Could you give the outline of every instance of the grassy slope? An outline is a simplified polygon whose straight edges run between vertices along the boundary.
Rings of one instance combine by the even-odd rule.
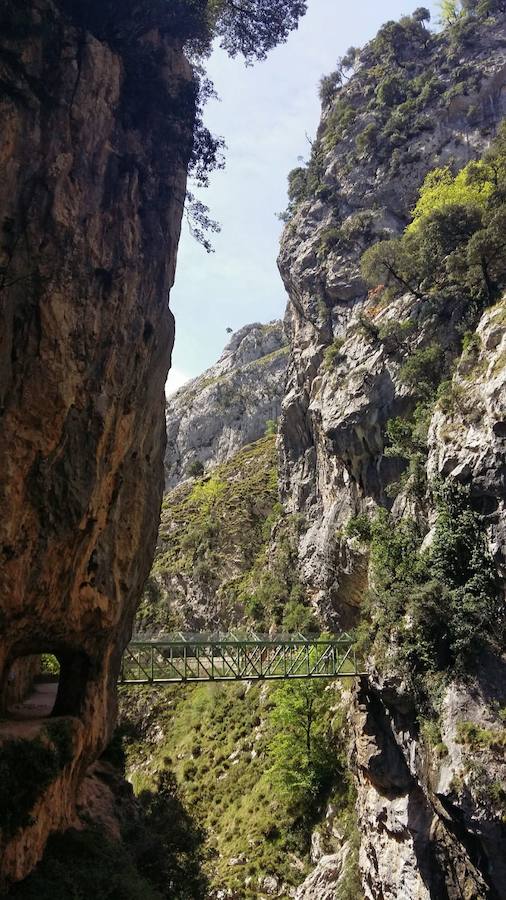
[[[182,801],[207,835],[204,845],[205,867],[212,888],[234,890],[234,897],[252,900],[261,894],[261,880],[270,874],[289,887],[301,882],[311,867],[309,856],[311,831],[325,807],[327,796],[320,797],[305,816],[295,810],[271,776],[273,732],[268,720],[276,695],[276,685],[213,685],[121,689],[123,745],[127,756],[127,772],[137,794],[155,789],[160,772],[174,773]],[[275,437],[271,435],[241,450],[234,458],[216,468],[212,475],[186,481],[165,497],[158,546],[150,583],[139,616],[139,628],[173,628],[183,624],[179,613],[197,587],[210,596],[217,618],[204,620],[200,628],[235,625],[266,630],[273,624],[294,630],[313,625],[297,576],[295,555],[298,534],[304,523],[299,518],[284,516],[278,500]],[[337,755],[342,752],[343,726],[335,687],[329,686],[324,703],[329,736]],[[347,782],[339,775],[333,790],[345,831],[353,831],[352,798]],[[338,846],[327,836],[329,852]],[[354,898],[360,896],[354,881]]]
[[[218,622],[222,629],[241,619],[244,610],[227,601],[228,585],[251,570],[269,535],[269,522],[278,504],[275,437],[271,435],[243,449],[231,460],[217,467],[212,475],[186,481],[166,495],[163,503],[158,545],[151,576],[138,615],[138,629],[162,628],[167,629],[182,626],[189,615],[187,594],[196,593],[206,597],[212,621],[196,623],[202,628]]]
[[[241,900],[254,900],[261,894],[260,885],[264,877],[272,874],[287,886],[299,884],[311,867],[309,856],[311,830],[326,807],[327,796],[320,797],[307,819],[296,812],[271,776],[273,732],[270,716],[277,685],[216,684],[158,689],[121,689],[122,730],[129,735],[125,745],[129,777],[137,793],[154,788],[160,772],[169,770],[175,774],[181,799],[205,832],[205,867],[212,889],[228,888]],[[337,757],[343,758],[344,730],[337,686],[330,684],[325,692],[325,719]],[[339,773],[331,793],[337,806],[339,829],[347,834],[353,831],[353,796],[346,780]],[[336,848],[330,835],[323,834],[328,852]]]
[[[186,629],[191,630],[226,629],[237,625],[258,630],[267,629],[274,623],[292,630],[311,625],[311,614],[304,607],[304,600],[296,573],[297,532],[303,525],[299,518],[284,516],[278,498],[276,437],[268,436],[242,449],[230,460],[216,468],[212,475],[186,481],[166,495],[163,504],[158,545],[152,571],[137,617],[138,631]],[[273,527],[277,530],[275,544],[269,543]]]

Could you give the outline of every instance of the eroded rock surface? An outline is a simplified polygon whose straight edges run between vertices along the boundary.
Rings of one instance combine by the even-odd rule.
[[[280,415],[288,353],[288,347],[281,322],[274,321],[265,325],[257,323],[245,326],[233,335],[217,363],[177,391],[168,401],[166,411],[167,435],[167,448],[165,460],[166,489],[174,487],[200,464],[206,470],[229,459],[242,447],[264,437],[268,421],[276,421]]]
[[[128,6],[112,31],[95,5],[83,18],[82,5],[44,0],[29,4],[12,0],[1,7],[1,258],[0,364],[1,566],[0,676],[2,688],[16,659],[47,651],[60,658],[61,674],[55,712],[63,726],[68,716],[73,751],[58,758],[62,770],[48,787],[41,784],[32,818],[14,833],[2,824],[1,868],[3,877],[21,879],[40,857],[49,831],[67,826],[73,820],[75,795],[86,768],[104,748],[114,723],[116,674],[140,592],[151,562],[163,486],[164,388],[173,338],[173,324],[167,301],[173,280],[192,121],[181,124],[176,113],[181,96],[188,98],[191,72],[178,43],[138,16],[133,29]],[[2,754],[12,750],[9,722],[1,728]],[[139,71],[151,71],[148,97]]]
[[[462,309],[457,301],[441,313],[411,293],[384,302],[381,288],[368,292],[360,274],[360,256],[374,242],[403,233],[427,171],[450,163],[457,168],[484,154],[506,112],[506,34],[503,20],[473,23],[469,41],[459,43],[459,61],[473,77],[465,86],[456,84],[445,34],[434,41],[397,47],[404,79],[436,77],[430,89],[416,99],[418,116],[409,122],[408,107],[397,104],[390,122],[377,98],[372,44],[359,53],[354,76],[325,103],[312,162],[305,174],[293,176],[301,185],[282,239],[279,266],[289,297],[286,321],[291,353],[280,430],[282,496],[290,512],[304,515],[307,525],[298,546],[299,572],[307,594],[327,627],[353,626],[370,581],[366,544],[346,532],[350,519],[385,507],[398,519],[410,515],[431,541],[435,509],[406,490],[406,462],[386,452],[386,422],[413,413],[417,392],[400,375],[407,358],[437,342],[449,377],[447,401],[435,403],[429,434],[424,478],[451,477],[470,487],[472,507],[483,514],[498,574],[504,574],[504,478],[505,340],[504,300],[483,313],[469,347],[462,354]],[[370,681],[357,694],[351,714],[361,839],[360,863],[367,900],[505,897],[501,816],[505,778],[502,719],[506,681],[500,658],[482,659],[481,667],[467,684],[450,678],[441,703],[441,741],[435,749],[420,732],[417,712],[400,679],[380,677],[369,659]],[[395,142],[387,148],[395,124]]]
[[[309,527],[300,546],[300,566],[307,588],[328,623],[350,625],[365,587],[363,560],[342,543],[342,527],[351,516],[388,502],[384,489],[400,475],[398,465],[384,456],[384,422],[407,411],[412,403],[397,375],[401,364],[414,347],[400,335],[378,340],[378,332],[390,317],[392,322],[425,320],[424,304],[412,297],[389,310],[382,310],[378,295],[368,293],[360,275],[360,256],[376,240],[400,234],[405,228],[426,173],[438,166],[463,164],[482,155],[506,111],[506,32],[503,23],[492,28],[475,23],[472,43],[462,48],[459,62],[472,68],[474,81],[458,96],[449,47],[444,38],[427,48],[417,45],[405,48],[410,78],[435,77],[437,85],[420,99],[419,115],[388,152],[387,138],[363,150],[359,139],[368,125],[379,130],[379,113],[371,111],[375,88],[372,48],[363,49],[356,73],[323,110],[319,133],[317,183],[307,189],[284,231],[278,263],[289,298],[285,323],[290,343],[290,358],[280,430],[282,494],[289,510],[305,514]],[[436,333],[449,360],[460,352],[457,313],[452,321],[424,321],[425,336],[417,339],[428,343]],[[335,127],[334,120],[344,110],[351,124]]]

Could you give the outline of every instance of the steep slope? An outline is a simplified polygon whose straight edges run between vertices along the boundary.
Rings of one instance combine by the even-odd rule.
[[[504,138],[500,134],[492,162],[467,169],[459,182],[453,175],[487,150],[506,111],[506,34],[502,4],[492,4],[483,14],[465,13],[439,35],[428,33],[422,15],[387,24],[363,51],[350,53],[345,65],[356,71],[342,88],[337,74],[324,81],[322,121],[308,167],[290,175],[290,205],[278,264],[290,298],[286,320],[292,351],[281,423],[282,497],[290,512],[305,516],[308,526],[298,545],[299,573],[305,590],[328,625],[352,624],[362,618],[370,677],[357,693],[351,715],[362,844],[360,858],[366,897],[504,897],[504,710],[506,695],[504,660],[504,480],[504,248],[502,242]],[[487,260],[493,258],[493,279],[488,280]],[[489,171],[490,188],[476,176]],[[420,192],[415,222],[407,231]]]
[[[347,769],[345,707],[350,697],[341,685],[318,680],[309,683],[180,685],[156,689],[122,688],[120,694],[120,736],[126,757],[126,773],[140,798],[167,779],[176,785],[179,798],[201,831],[201,871],[208,886],[187,896],[197,900],[278,898],[282,900],[333,897],[338,886],[349,885],[342,900],[361,900],[358,872],[358,846],[353,789]],[[297,579],[295,553],[304,523],[297,517],[284,515],[278,500],[276,436],[270,435],[246,447],[202,477],[187,480],[165,495],[157,550],[151,575],[135,622],[142,633],[241,629],[258,632],[318,627]]]
[[[161,688],[156,692],[121,689],[121,718],[127,761],[127,774],[141,798],[143,791],[154,789],[161,778],[175,779],[182,803],[202,831],[202,869],[207,881],[207,890],[180,895],[194,900],[258,900],[266,898],[309,900],[334,897],[343,859],[348,861],[347,873],[349,892],[341,894],[343,900],[361,900],[357,871],[357,834],[353,809],[354,792],[346,773],[344,706],[339,686],[321,683],[306,685],[211,684]],[[312,753],[325,755],[318,768],[305,757],[306,740],[304,715],[299,709],[309,701],[317,712],[311,727]],[[320,893],[305,892],[304,881],[316,861],[325,860],[319,872]],[[279,728],[279,716],[298,704],[296,722],[285,720],[284,729]],[[287,782],[282,776],[296,766],[298,777]],[[281,748],[280,733],[289,741]]]
[[[275,321],[266,325],[254,324],[245,326],[232,336],[218,362],[178,391],[168,400],[166,409],[167,447],[165,459],[166,489],[174,487],[187,475],[209,468],[230,458],[242,447],[263,437],[268,421],[276,421],[280,414],[287,360],[288,347],[281,323]]]
[[[191,71],[182,54],[180,39],[158,29],[151,18],[125,8],[110,31],[106,9],[50,0],[28,3],[9,0],[1,8],[1,181],[0,340],[1,582],[0,695],[8,703],[9,674],[18,659],[46,651],[57,655],[62,666],[54,719],[11,724],[4,706],[0,735],[2,786],[0,876],[19,880],[40,857],[48,834],[74,821],[76,792],[86,769],[108,742],[114,722],[116,674],[141,590],[150,566],[163,487],[164,387],[173,339],[173,323],[166,299],[173,280],[192,131],[194,96]],[[151,72],[149,99],[137,73]]]
[[[377,240],[400,234],[407,224],[426,173],[448,162],[458,167],[482,155],[506,110],[506,33],[504,23],[476,23],[435,36],[409,19],[405,24],[391,23],[358,55],[356,75],[327,102],[309,166],[290,175],[292,206],[282,241],[279,266],[289,297],[285,324],[290,337],[291,354],[281,427],[282,476],[284,496],[289,507],[307,516],[311,526],[300,549],[304,578],[315,597],[328,604],[329,595],[339,616],[346,616],[346,606],[363,587],[360,559],[334,565],[343,550],[338,535],[350,516],[385,499],[385,487],[399,476],[399,466],[383,454],[385,422],[408,409],[407,388],[396,377],[404,356],[416,348],[410,346],[410,334],[395,336],[395,321],[419,317],[422,306],[410,297],[397,309],[381,310],[374,293],[369,298],[359,265],[362,252]],[[426,344],[444,328],[441,342],[450,356],[459,353],[458,316],[452,320],[427,322]],[[394,333],[387,342],[376,338],[376,333],[390,322]],[[378,312],[378,323],[369,324]]]

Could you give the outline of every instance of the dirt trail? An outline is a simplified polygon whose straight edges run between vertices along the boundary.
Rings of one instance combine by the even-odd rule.
[[[12,705],[8,711],[9,720],[20,721],[24,721],[49,717],[54,706],[58,686],[57,683],[35,683],[32,690],[23,702]]]

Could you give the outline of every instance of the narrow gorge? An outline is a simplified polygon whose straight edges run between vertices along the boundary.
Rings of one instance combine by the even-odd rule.
[[[287,40],[307,10],[303,1],[93,0],[5,0],[0,11],[0,209],[0,458],[3,465],[0,567],[0,894],[28,900],[78,900],[499,900],[506,897],[506,618],[506,4],[498,0],[441,3],[439,25],[425,7],[386,24],[360,49],[352,47],[320,82],[321,118],[308,160],[290,172],[278,264],[287,302],[284,320],[247,324],[231,335],[218,361],[165,399],[164,389],[175,337],[169,304],[183,214],[205,245],[209,217],[187,186],[188,173],[202,185],[221,162],[222,143],[207,130],[202,104],[212,92],[203,71],[213,45],[253,63]],[[260,636],[349,634],[366,676],[172,685],[117,685],[123,653],[133,633],[148,641],[176,633],[222,633]],[[54,684],[54,705],[30,715],[32,684]]]

